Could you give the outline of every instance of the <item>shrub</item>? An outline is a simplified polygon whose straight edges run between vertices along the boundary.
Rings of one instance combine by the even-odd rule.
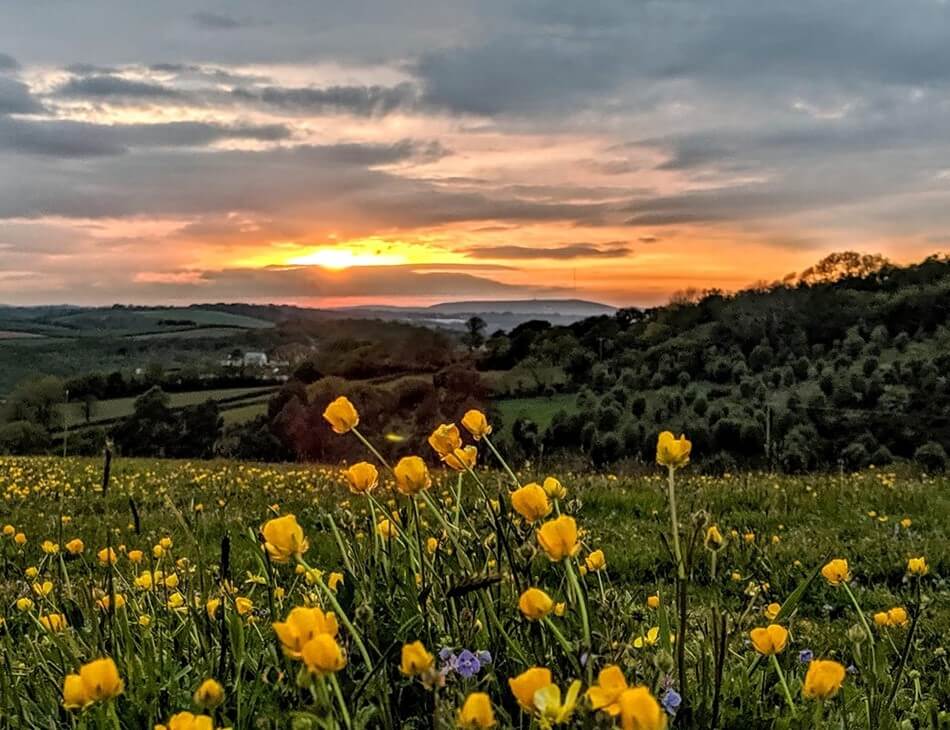
[[[947,466],[947,455],[942,445],[934,441],[930,441],[921,446],[915,451],[914,456],[915,461],[929,473],[941,473],[945,471]]]

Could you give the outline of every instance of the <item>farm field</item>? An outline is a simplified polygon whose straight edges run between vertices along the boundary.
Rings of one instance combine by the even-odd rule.
[[[224,414],[233,409],[241,409],[253,405],[260,406],[274,390],[273,386],[246,388],[234,388],[176,393],[169,393],[169,404],[172,409],[178,409],[202,403],[208,400],[218,401]],[[136,397],[129,397],[97,401],[89,424],[86,423],[83,413],[83,404],[77,402],[60,408],[66,411],[70,428],[107,423],[132,415]]]
[[[690,576],[684,654],[678,654],[674,558],[668,549],[667,470],[636,476],[557,473],[565,491],[532,526],[525,500],[508,496],[513,476],[481,466],[461,477],[445,466],[431,466],[432,486],[411,493],[404,470],[397,489],[381,467],[381,484],[366,496],[367,472],[353,471],[348,481],[341,466],[114,459],[104,495],[100,459],[0,458],[0,489],[5,525],[0,541],[0,632],[7,668],[0,681],[0,705],[14,728],[89,727],[149,728],[177,711],[203,709],[223,728],[418,727],[426,716],[438,727],[454,727],[457,709],[472,691],[488,693],[499,727],[528,727],[534,708],[520,704],[508,680],[535,666],[549,669],[563,691],[577,679],[584,687],[569,717],[576,727],[609,727],[588,687],[607,687],[604,667],[616,666],[631,684],[644,685],[665,707],[654,728],[669,714],[673,727],[708,727],[714,711],[720,727],[850,727],[939,727],[950,696],[946,638],[950,625],[950,592],[944,579],[950,562],[950,480],[888,471],[794,477],[749,473],[716,478],[695,475],[689,466],[675,469],[682,545]],[[63,707],[64,676],[103,654],[114,659],[122,693],[81,711]],[[836,699],[823,701],[802,696],[811,656],[839,661],[848,670]],[[560,512],[580,525],[579,552],[565,560],[534,532]],[[320,607],[337,615],[326,628],[320,656],[302,655],[299,634],[308,611]],[[748,632],[774,622],[789,633],[775,660],[758,655]],[[817,572],[832,559],[847,559],[850,575],[837,586]],[[722,639],[725,653],[722,683],[716,683],[711,645]],[[927,556],[928,576],[907,576],[908,558]],[[911,620],[887,623],[887,610],[905,607]],[[523,485],[550,476],[528,471],[514,475]],[[707,549],[712,524],[724,540]],[[871,702],[889,706],[868,719]],[[257,535],[262,526],[269,548],[262,551]],[[552,601],[523,593],[531,585]],[[290,514],[303,532],[286,531]],[[195,694],[209,677],[220,683]]]

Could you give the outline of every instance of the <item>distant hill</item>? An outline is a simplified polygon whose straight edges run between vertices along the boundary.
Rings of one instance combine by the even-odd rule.
[[[427,308],[428,310],[446,314],[506,313],[528,315],[550,315],[588,317],[614,313],[617,308],[599,303],[577,299],[535,299],[531,300],[470,301],[450,302],[433,305]]]
[[[586,318],[614,314],[618,309],[608,305],[577,299],[546,299],[542,300],[500,300],[447,302],[424,307],[377,306],[352,307],[334,311],[344,311],[350,316],[397,320],[460,331],[469,317],[478,316],[487,322],[487,331],[508,330],[532,320],[542,320],[556,326],[566,326]]]

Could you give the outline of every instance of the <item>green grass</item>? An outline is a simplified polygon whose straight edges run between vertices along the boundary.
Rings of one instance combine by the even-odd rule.
[[[548,397],[542,397],[507,399],[494,400],[494,405],[500,412],[507,429],[509,429],[516,419],[523,417],[528,418],[536,423],[542,432],[549,426],[554,415],[561,410],[571,412],[576,409],[575,401],[577,397],[573,394],[559,394]]]
[[[239,402],[234,404],[234,407],[249,405],[244,401],[244,397],[256,399],[261,396],[266,403],[266,396],[275,390],[271,385],[263,387],[236,388],[176,393],[168,393],[170,408],[177,409],[199,404],[208,400],[223,401],[233,400]],[[136,397],[97,401],[94,406],[90,425],[126,417],[132,414]],[[86,425],[83,413],[83,404],[76,402],[64,407],[68,415],[68,421],[70,428]],[[225,409],[232,404],[224,403],[221,407]]]
[[[0,616],[7,626],[0,636],[10,671],[0,684],[0,713],[31,718],[23,727],[69,727],[59,696],[63,674],[108,650],[126,681],[115,726],[127,730],[150,726],[189,706],[199,681],[213,675],[226,686],[220,720],[236,729],[291,727],[291,712],[318,712],[319,696],[293,689],[296,665],[280,658],[270,624],[304,601],[325,600],[287,565],[266,566],[255,534],[275,512],[295,514],[309,539],[307,562],[323,571],[343,571],[345,581],[335,597],[369,644],[400,727],[423,727],[419,712],[432,695],[397,671],[400,644],[420,638],[433,650],[444,644],[491,650],[495,660],[476,685],[490,694],[502,727],[518,727],[518,713],[506,681],[532,663],[549,666],[562,687],[578,674],[572,643],[564,651],[548,630],[519,616],[514,578],[503,569],[500,584],[486,594],[508,638],[504,641],[488,623],[474,594],[452,600],[459,612],[447,611],[442,601],[430,601],[426,615],[442,628],[429,635],[419,612],[420,591],[403,544],[375,553],[367,502],[342,489],[339,466],[114,459],[108,494],[101,495],[101,463],[95,459],[0,458],[0,493],[6,522],[27,536],[22,548],[0,536]],[[685,544],[692,555],[689,654],[701,652],[714,596],[731,629],[721,727],[837,727],[841,724],[780,725],[788,717],[770,668],[757,668],[746,638],[751,627],[767,623],[762,612],[770,602],[783,603],[829,555],[850,560],[854,595],[868,614],[912,602],[913,593],[903,574],[908,556],[927,555],[932,569],[923,587],[928,603],[896,707],[917,728],[950,698],[946,661],[938,651],[950,630],[950,598],[944,578],[950,568],[950,479],[871,471],[853,475],[792,477],[748,473],[719,479],[694,475],[691,468],[681,473],[678,486]],[[657,688],[659,648],[636,649],[631,641],[672,613],[646,608],[646,597],[658,592],[667,606],[672,597],[672,562],[660,536],[669,529],[663,477],[659,469],[645,476],[558,473],[569,493],[558,509],[574,515],[583,531],[580,559],[597,547],[606,553],[607,572],[583,578],[592,617],[597,667],[616,661],[630,678]],[[802,667],[796,655],[801,649],[861,664],[845,635],[857,619],[844,590],[817,580],[805,591],[789,619],[790,646],[781,659],[802,715],[811,717],[801,697]],[[533,527],[514,523],[514,565],[559,600],[569,600],[562,567],[537,553]],[[512,561],[483,541],[489,523],[479,490],[465,488],[462,540],[471,539],[464,556],[477,562],[477,574],[494,572],[493,561]],[[378,689],[360,685],[367,672],[348,629],[339,629],[351,662],[338,676],[353,712],[371,713]],[[36,612],[64,611],[70,626],[65,635],[47,636],[33,615],[14,608],[16,600],[35,593],[26,568],[35,566],[55,590],[37,603]],[[187,605],[177,612],[166,607],[171,590],[143,591],[131,583],[141,570],[176,571]],[[254,606],[242,619],[227,598],[222,620],[206,620],[204,606],[208,597],[225,595],[226,585]],[[849,727],[860,728],[867,677],[860,673],[846,679]],[[712,575],[710,554],[691,537],[713,521],[728,538]],[[86,544],[83,556],[60,560],[44,555],[40,545],[47,538],[62,545],[78,536]],[[453,550],[439,556],[435,580],[454,584],[466,575]],[[94,599],[108,589],[109,574],[128,605],[111,617],[95,607]],[[376,496],[410,526],[411,511],[385,480]],[[576,647],[583,633],[576,603],[555,624]],[[471,687],[452,676],[439,696],[449,715]],[[441,503],[457,482],[454,474],[433,466],[432,498]],[[905,629],[877,637],[877,649],[892,668]],[[109,542],[120,554],[113,574],[98,566],[95,554]],[[507,489],[506,474],[478,469],[490,495]],[[151,556],[153,544],[170,536],[173,553],[160,564]],[[452,546],[427,507],[421,528]],[[230,583],[221,583],[222,540],[228,536]],[[573,727],[600,727],[583,707]],[[146,551],[145,563],[135,567],[125,555],[134,548]],[[693,677],[693,695],[708,697],[708,682]],[[520,471],[521,482],[540,481],[546,474]],[[276,597],[268,591],[269,579],[287,590]],[[911,676],[920,678],[921,697],[915,698]],[[528,647],[530,655],[519,658],[514,646]],[[341,544],[353,562],[345,565]],[[451,503],[437,507],[452,515]]]

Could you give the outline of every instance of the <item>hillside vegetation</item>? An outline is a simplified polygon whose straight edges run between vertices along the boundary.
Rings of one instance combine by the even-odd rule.
[[[879,261],[879,265],[840,255],[797,278],[729,295],[718,291],[687,294],[665,307],[644,311],[623,309],[614,316],[588,319],[568,327],[550,327],[540,321],[489,337],[478,366],[494,371],[501,368],[540,373],[533,386],[522,394],[543,397],[534,416],[529,413],[508,425],[507,435],[525,456],[581,453],[600,466],[627,460],[650,460],[656,432],[663,425],[688,433],[705,454],[704,467],[726,472],[738,465],[775,466],[791,471],[843,466],[849,470],[917,456],[926,468],[941,469],[950,441],[950,259],[935,257],[905,269]],[[552,416],[546,412],[564,390],[576,394]],[[502,414],[520,413],[518,401],[505,400],[500,407]],[[544,376],[553,365],[565,373],[563,385]]]

